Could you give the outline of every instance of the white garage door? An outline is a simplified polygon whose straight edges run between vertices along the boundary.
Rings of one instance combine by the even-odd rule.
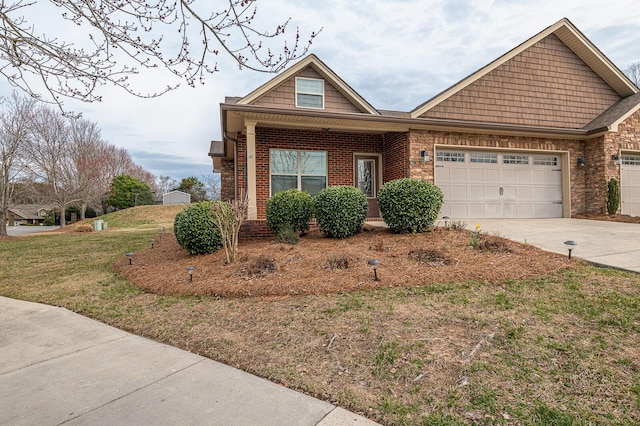
[[[499,152],[460,151],[440,149],[436,151],[435,170],[435,184],[443,190],[444,200],[441,216],[448,216],[452,218],[549,218],[562,217],[562,182],[561,159],[559,155]]]
[[[621,213],[624,214],[634,216],[640,216],[640,154],[636,155],[622,155],[621,158],[622,162],[620,179],[621,195]]]

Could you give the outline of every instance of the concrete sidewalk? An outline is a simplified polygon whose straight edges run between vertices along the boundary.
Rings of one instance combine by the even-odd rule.
[[[299,425],[304,426],[371,425],[375,423],[338,407],[200,356],[124,332],[61,308],[0,297],[0,425],[142,425]]]
[[[571,239],[579,244],[573,248],[572,255],[597,265],[632,271],[640,273],[640,224],[636,224],[578,219],[558,218],[560,219],[465,219],[468,229],[473,230],[477,223],[481,225],[481,231],[491,233],[520,242],[526,242],[547,251],[568,254],[567,248],[563,243]]]

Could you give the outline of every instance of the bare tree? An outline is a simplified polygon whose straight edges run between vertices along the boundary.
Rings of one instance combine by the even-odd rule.
[[[218,11],[211,10],[210,2],[194,0],[164,1],[130,0],[126,1],[114,0],[91,1],[81,0],[14,0],[0,3],[0,73],[13,85],[32,95],[40,96],[35,88],[33,76],[42,83],[54,102],[60,104],[63,96],[89,102],[102,99],[95,89],[104,84],[115,85],[136,96],[150,97],[157,96],[178,86],[165,86],[152,93],[145,93],[132,86],[130,78],[144,69],[164,67],[193,87],[197,81],[203,82],[205,75],[218,70],[217,57],[221,51],[234,59],[240,68],[271,72],[276,72],[284,68],[289,61],[305,54],[316,33],[311,33],[303,46],[300,42],[301,37],[298,30],[274,51],[269,45],[272,39],[282,39],[290,20],[285,20],[270,31],[254,28],[257,11],[254,0],[227,0],[227,4]],[[86,39],[65,39],[61,34],[86,34]],[[35,22],[45,14],[48,23],[40,26]]]
[[[156,200],[162,200],[162,195],[171,191],[176,188],[180,184],[177,180],[167,176],[162,175],[157,178],[156,185],[158,190],[156,194]]]
[[[636,86],[640,87],[640,61],[639,61],[631,63],[631,64],[624,70],[626,75],[634,82]]]
[[[206,191],[206,198],[209,200],[220,200],[221,196],[221,189],[220,174],[214,173],[210,173],[201,175],[200,180],[203,184]]]
[[[42,105],[35,110],[29,148],[29,154],[30,170],[51,188],[52,196],[52,201],[57,207],[60,213],[60,226],[65,227],[65,210],[68,205],[78,200],[78,194],[80,186],[72,150],[73,145],[67,120],[46,105]]]
[[[21,97],[14,91],[6,102],[5,109],[0,116],[0,236],[7,236],[7,224],[6,219],[8,210],[12,203],[16,187],[26,187],[20,184],[24,180],[25,164],[23,156],[29,136],[29,124],[35,101],[31,99]]]
[[[101,138],[100,130],[95,122],[80,118],[74,118],[70,120],[70,130],[72,141],[70,152],[77,174],[77,182],[78,186],[77,197],[77,205],[80,210],[80,220],[85,219],[86,210],[88,206],[97,204],[102,196],[106,191],[105,187],[101,184],[101,173],[104,173],[104,155],[106,144]]]

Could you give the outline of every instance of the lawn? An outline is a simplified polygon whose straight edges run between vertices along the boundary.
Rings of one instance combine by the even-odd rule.
[[[598,268],[524,246],[487,236],[485,251],[470,248],[468,233],[442,230],[417,236],[397,236],[379,231],[364,233],[348,240],[329,241],[310,234],[294,247],[269,241],[241,245],[242,260],[235,265],[224,265],[220,255],[188,257],[175,246],[168,231],[159,239],[158,230],[171,224],[166,220],[139,219],[105,218],[120,225],[103,232],[83,233],[70,232],[0,240],[0,295],[63,306],[122,329],[198,353],[355,411],[386,425],[457,424],[638,424],[640,420],[640,275]],[[365,260],[380,257],[380,282],[374,284]],[[184,265],[196,265],[193,284],[189,284]],[[275,267],[252,267],[261,256]],[[131,269],[122,254],[135,251]],[[114,268],[131,275],[130,281],[114,273]],[[149,246],[150,237],[158,242],[152,250]],[[242,283],[251,290],[241,294]]]

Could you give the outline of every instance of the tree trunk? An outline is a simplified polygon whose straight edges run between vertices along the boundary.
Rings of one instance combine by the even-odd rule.
[[[86,202],[82,202],[80,210],[80,220],[84,220],[86,218],[85,214],[86,215],[87,204]]]
[[[1,210],[0,217],[0,237],[7,236],[7,213],[8,209],[3,209]]]

